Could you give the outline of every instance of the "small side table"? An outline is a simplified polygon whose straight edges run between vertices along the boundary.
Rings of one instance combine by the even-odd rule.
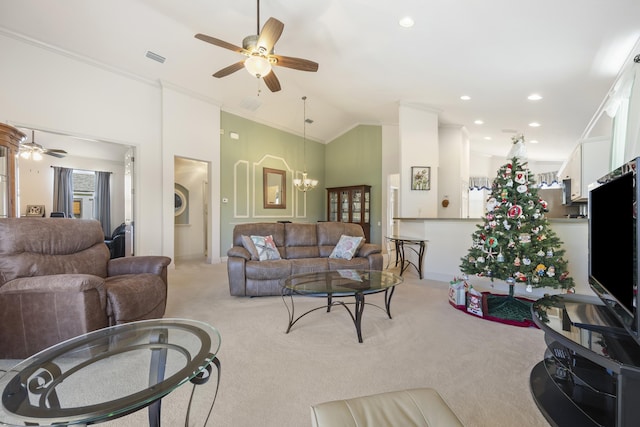
[[[41,425],[64,424],[84,425],[110,421],[149,406],[149,426],[160,426],[160,403],[162,398],[185,383],[204,384],[209,378],[214,364],[218,370],[216,394],[220,376],[220,363],[216,356],[220,343],[220,337],[216,329],[206,323],[184,319],[155,319],[124,324],[95,331],[55,345],[26,359],[0,377],[0,389],[2,393],[2,404],[0,408],[0,424],[19,425]]]
[[[401,265],[400,272],[400,277],[409,266],[413,266],[419,274],[419,278],[423,280],[423,273],[422,266],[423,268],[424,255],[426,248],[426,243],[429,241],[421,238],[398,236],[393,235],[385,237],[390,241],[394,242],[396,251],[396,266],[399,256]],[[406,258],[405,249],[405,244],[408,249],[414,252],[418,258],[417,264]]]

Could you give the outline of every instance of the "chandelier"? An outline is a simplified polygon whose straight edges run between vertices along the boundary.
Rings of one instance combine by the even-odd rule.
[[[299,190],[303,192],[314,189],[318,184],[318,180],[313,179],[309,178],[307,173],[306,166],[306,124],[314,122],[310,119],[307,119],[306,114],[306,102],[307,96],[302,96],[303,104],[303,155],[304,169],[302,174],[302,178],[297,178],[293,180],[294,186]]]

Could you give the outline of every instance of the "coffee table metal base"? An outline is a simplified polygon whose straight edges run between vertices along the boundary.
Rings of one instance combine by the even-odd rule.
[[[294,298],[295,292],[290,291],[289,289],[283,288],[282,297],[286,308],[289,314],[289,322],[286,333],[289,333],[293,325],[300,319],[308,314],[321,309],[326,308],[327,312],[330,312],[333,306],[339,305],[345,308],[354,322],[359,343],[363,342],[361,327],[362,317],[365,305],[370,305],[385,311],[390,320],[392,318],[390,309],[391,301],[395,288],[395,286],[384,290],[385,298],[385,309],[375,304],[365,302],[365,294],[361,292],[357,292],[354,294],[347,294],[343,295],[331,294],[325,295],[319,294],[314,296],[327,297],[327,304],[322,306],[316,307],[305,312],[297,317],[295,317],[295,311]],[[355,297],[355,302],[334,301],[333,297]],[[291,303],[291,308],[287,303],[287,295]],[[347,306],[354,305],[354,312]]]

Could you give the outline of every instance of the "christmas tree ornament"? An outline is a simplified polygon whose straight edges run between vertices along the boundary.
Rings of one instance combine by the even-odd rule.
[[[526,185],[520,185],[515,189],[520,193],[526,193],[528,189]]]
[[[552,258],[554,254],[552,249],[548,249],[550,250],[547,250],[546,255],[547,258]]]
[[[522,263],[526,266],[530,265],[531,264],[531,260],[527,257],[526,257],[522,259]]]
[[[487,244],[490,248],[494,248],[498,246],[498,239],[494,237],[489,237],[486,242]]]
[[[545,255],[545,253],[542,249],[538,251],[536,255],[539,257],[544,257]]]
[[[504,256],[501,251],[497,256],[497,262],[501,262],[500,263],[504,262],[505,258],[504,260]]]
[[[533,288],[531,284],[528,284],[526,287],[526,292],[527,292],[531,293],[533,290]]]
[[[519,184],[525,184],[527,181],[527,173],[524,171],[517,171],[514,176],[514,181]]]
[[[508,210],[507,214],[509,218],[518,218],[522,213],[522,207],[519,205],[512,205]]]
[[[485,262],[485,258],[482,256],[481,256],[477,258],[477,262],[479,263],[483,263]]]
[[[556,276],[555,275],[555,268],[552,264],[547,270],[547,276],[552,277]]]
[[[491,197],[487,202],[486,207],[487,212],[491,212],[495,209],[498,204],[498,203],[495,197]]]
[[[539,276],[535,275],[531,277],[533,278],[531,279],[534,284],[538,284],[540,281],[540,280]]]
[[[516,258],[514,260],[513,265],[516,266],[520,266],[521,264],[521,260],[517,255]]]
[[[513,180],[509,179],[506,184],[507,187],[513,187],[514,183],[513,185]]]
[[[519,242],[522,244],[526,244],[531,242],[531,237],[529,234],[525,233],[519,235]]]
[[[503,222],[503,226],[506,231],[507,229],[507,231],[511,229],[511,226],[506,219]]]

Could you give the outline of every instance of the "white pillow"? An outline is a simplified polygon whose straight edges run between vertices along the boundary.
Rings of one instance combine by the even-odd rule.
[[[251,239],[255,246],[257,251],[259,261],[270,260],[274,260],[281,259],[279,252],[274,242],[272,235],[266,236],[251,236]]]
[[[342,235],[338,243],[333,250],[329,257],[329,258],[333,258],[351,260],[355,254],[358,249],[363,237],[358,237]]]

